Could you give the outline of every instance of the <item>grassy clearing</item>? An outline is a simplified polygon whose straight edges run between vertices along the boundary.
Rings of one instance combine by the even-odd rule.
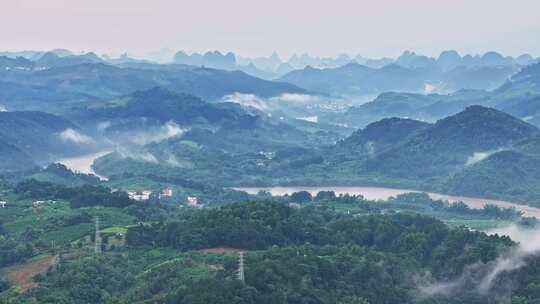
[[[512,222],[494,219],[443,219],[444,222],[451,227],[465,226],[471,229],[484,231],[508,225]]]
[[[124,236],[127,232],[127,227],[126,227],[114,226],[116,227],[111,227],[101,230],[101,233],[106,234],[124,234]]]
[[[435,212],[427,210],[426,208],[420,205],[402,205],[393,204],[389,210],[396,212],[413,212],[436,218],[446,223],[448,226],[453,227],[465,226],[471,229],[484,231],[504,226],[511,224],[511,222],[507,220],[489,218],[482,216],[469,216],[440,212]],[[347,204],[330,204],[338,212],[357,214],[362,214],[367,212],[355,205]]]

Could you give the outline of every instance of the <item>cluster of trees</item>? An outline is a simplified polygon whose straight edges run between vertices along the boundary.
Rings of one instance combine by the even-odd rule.
[[[61,304],[66,303],[112,303],[113,294],[125,289],[135,282],[134,278],[133,271],[141,271],[141,268],[130,269],[131,264],[125,259],[118,255],[112,255],[105,257],[94,257],[86,256],[73,262],[68,262],[61,257],[58,264],[55,268],[50,270],[46,277],[42,278],[40,282],[41,287],[30,294],[23,295],[20,300],[32,303],[30,299],[35,298],[37,303],[57,303]]]
[[[457,202],[451,203],[444,201],[431,199],[427,193],[406,193],[390,199],[385,203],[377,203],[383,207],[391,207],[407,205],[411,206],[429,208],[434,211],[439,211],[452,214],[472,216],[484,216],[490,218],[505,220],[515,220],[522,217],[523,213],[513,208],[502,208],[492,204],[487,204],[481,209],[470,208],[468,205],[462,202]]]
[[[85,185],[78,187],[68,187],[61,185],[48,182],[42,182],[32,179],[20,183],[15,187],[14,192],[25,198],[44,200],[65,200],[69,201],[72,208],[77,208],[95,206],[100,206],[122,208],[132,205],[136,202],[131,200],[125,192],[119,191],[112,192],[109,188],[91,185]]]
[[[170,222],[136,226],[129,229],[126,238],[129,245],[136,246],[158,246],[171,247],[183,250],[192,250],[216,247],[233,247],[254,250],[263,250],[273,246],[288,246],[308,243],[320,246],[329,245],[341,246],[354,245],[415,256],[421,264],[438,265],[437,270],[442,272],[446,269],[460,270],[465,265],[465,261],[478,260],[486,261],[497,256],[497,246],[511,244],[510,239],[487,236],[483,233],[449,229],[445,224],[437,220],[419,215],[397,214],[389,216],[373,215],[358,217],[340,215],[320,207],[310,207],[295,209],[283,204],[272,202],[247,203],[231,204],[222,208],[196,211]],[[445,267],[452,254],[467,256],[465,260],[449,268]],[[465,249],[480,243],[484,244],[473,251]]]
[[[433,200],[427,193],[406,193],[393,197],[386,201],[371,201],[366,199],[361,195],[356,195],[342,194],[338,195],[333,191],[320,191],[313,197],[309,191],[299,191],[274,200],[303,204],[309,203],[330,204],[348,204],[357,209],[361,209],[370,213],[380,213],[384,211],[412,211],[418,213],[430,215],[441,214],[466,216],[479,218],[480,217],[504,220],[516,220],[521,219],[523,223],[534,225],[538,222],[533,218],[524,218],[522,212],[513,208],[502,208],[492,204],[487,204],[481,209],[472,208],[462,202],[450,202],[439,200]],[[270,194],[263,191],[258,193],[257,197],[263,199],[272,199]]]
[[[53,163],[46,168],[39,171],[37,174],[46,175],[54,181],[60,183],[67,185],[74,186],[78,186],[84,184],[91,184],[95,185],[100,183],[100,178],[95,175],[91,174],[85,174],[77,172],[72,171],[64,165],[59,163]]]
[[[290,195],[285,195],[284,199],[294,203],[307,203],[311,202],[328,203],[353,204],[357,204],[369,202],[361,195],[350,195],[349,193],[336,195],[335,191],[319,191],[314,197],[310,192],[306,191],[299,191],[293,193]],[[265,196],[265,193],[259,193],[258,196]]]
[[[36,251],[32,243],[19,241],[4,233],[2,233],[2,226],[0,222],[0,268],[22,261],[34,255]]]

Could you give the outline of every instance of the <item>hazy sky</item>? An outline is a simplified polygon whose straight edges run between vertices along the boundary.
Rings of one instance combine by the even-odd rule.
[[[374,57],[395,56],[407,49],[433,56],[446,49],[456,49],[462,53],[482,53],[488,50],[495,50],[512,56],[527,52],[540,57],[540,0],[534,0],[346,0],[213,0],[174,1],[170,0],[0,0],[0,50],[9,50],[67,48],[76,51],[88,51],[138,54],[162,48],[181,49],[196,51],[214,50],[231,51],[248,56],[268,55],[275,50],[285,57],[295,53],[308,52],[315,55],[335,55],[343,52]]]

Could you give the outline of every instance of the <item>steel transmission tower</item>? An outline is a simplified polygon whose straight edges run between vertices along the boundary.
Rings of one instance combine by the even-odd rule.
[[[239,254],[238,279],[243,282],[245,282],[244,264],[244,252],[240,251]]]
[[[95,233],[94,248],[94,252],[96,255],[101,253],[101,239],[99,227],[99,218],[100,217],[96,216],[95,221]]]

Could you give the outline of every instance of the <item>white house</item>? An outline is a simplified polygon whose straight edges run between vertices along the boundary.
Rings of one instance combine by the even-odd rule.
[[[136,191],[128,192],[128,194],[129,198],[138,201],[144,201],[149,200],[150,196],[152,193],[152,191],[146,190],[142,191]]]
[[[192,196],[188,196],[186,202],[187,205],[191,207],[199,207],[199,202],[197,197]]]
[[[47,204],[56,204],[56,201],[52,200],[47,200],[43,201],[39,200],[40,201],[35,201],[32,203],[32,207],[36,208],[42,205]]]
[[[32,204],[33,207],[35,208],[40,206],[46,202],[44,201],[34,201]]]
[[[173,196],[173,190],[170,188],[166,188],[162,190],[160,194],[160,198],[166,197],[170,197],[169,198]]]

